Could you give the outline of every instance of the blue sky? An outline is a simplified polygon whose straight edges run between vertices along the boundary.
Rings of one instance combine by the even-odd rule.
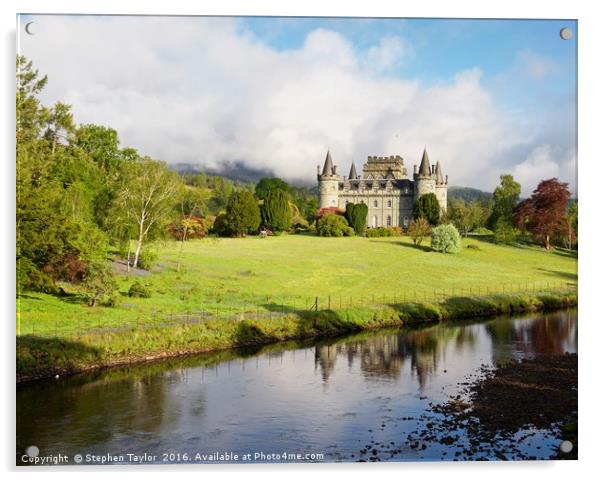
[[[478,67],[483,73],[483,84],[489,87],[503,101],[516,104],[548,102],[547,95],[574,96],[576,92],[577,21],[572,20],[410,19],[362,19],[250,17],[241,21],[241,28],[247,28],[263,42],[278,50],[293,50],[301,48],[308,34],[318,28],[336,31],[344,35],[359,51],[373,46],[383,36],[400,36],[411,43],[413,51],[409,59],[389,74],[417,77],[426,84],[434,84],[453,77],[458,71]],[[519,88],[499,84],[498,78],[513,70],[517,65],[517,54],[528,51],[556,63],[556,71],[541,81],[522,82]],[[570,27],[574,35],[570,41],[561,40],[559,33],[563,27]]]
[[[217,170],[237,162],[300,183],[315,183],[315,165],[322,162],[327,148],[344,173],[354,160],[360,169],[367,155],[402,155],[410,172],[427,144],[431,158],[440,161],[452,184],[492,190],[503,173],[511,173],[522,183],[525,196],[544,178],[558,177],[576,190],[576,69],[577,23],[570,20],[365,19],[341,18],[36,16],[20,19],[20,49],[50,80],[42,99],[46,104],[59,100],[70,103],[78,122],[107,124],[117,129],[123,143],[169,163],[185,162]],[[23,24],[35,20],[39,31],[33,36],[23,34]],[[565,42],[558,34],[562,27],[572,28],[573,38]]]

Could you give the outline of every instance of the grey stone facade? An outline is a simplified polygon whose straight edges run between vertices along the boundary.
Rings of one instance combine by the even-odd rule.
[[[414,166],[413,180],[409,180],[402,156],[379,157],[369,156],[363,167],[362,175],[358,176],[353,163],[348,177],[339,177],[329,150],[321,173],[318,164],[319,208],[336,207],[345,210],[347,203],[365,203],[368,207],[367,227],[407,227],[412,217],[413,208],[418,197],[427,193],[435,193],[442,211],[447,211],[447,176],[443,176],[439,161],[432,168],[425,148],[422,157],[420,167]]]

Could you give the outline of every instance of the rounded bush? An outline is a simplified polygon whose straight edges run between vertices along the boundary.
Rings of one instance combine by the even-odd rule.
[[[350,236],[354,235],[354,230],[349,225],[345,218],[336,214],[326,214],[317,221],[316,230],[318,235],[328,237],[335,237]]]
[[[443,253],[455,253],[459,251],[461,239],[460,235],[456,227],[451,224],[445,224],[433,228],[431,236],[431,246],[433,250]]]
[[[152,295],[150,288],[140,282],[136,282],[131,285],[127,294],[131,297],[146,298],[150,298]]]

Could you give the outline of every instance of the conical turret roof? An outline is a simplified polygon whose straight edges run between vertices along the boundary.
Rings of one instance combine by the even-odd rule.
[[[356,180],[358,177],[356,170],[355,164],[353,161],[352,163],[349,175],[349,180]]]
[[[322,175],[324,175],[328,176],[333,175],[333,164],[331,156],[330,151],[328,150],[325,161],[324,167],[322,173]]]
[[[439,161],[437,161],[435,169],[436,181],[439,184],[443,184],[444,182],[444,178],[442,172],[441,166]]]
[[[423,154],[419,170],[419,175],[425,176],[429,176],[431,172],[428,154],[425,147]]]

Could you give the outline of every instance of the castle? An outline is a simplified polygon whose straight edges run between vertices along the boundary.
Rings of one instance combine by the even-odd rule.
[[[416,200],[422,195],[429,193],[435,193],[442,211],[447,211],[447,192],[448,178],[443,176],[439,161],[432,167],[425,147],[419,168],[414,164],[413,181],[409,179],[401,156],[380,157],[369,156],[363,167],[362,175],[358,176],[353,162],[348,177],[343,176],[342,182],[328,150],[322,172],[318,164],[317,173],[319,192],[319,208],[336,207],[345,210],[346,203],[365,203],[368,207],[367,227],[408,227]]]

